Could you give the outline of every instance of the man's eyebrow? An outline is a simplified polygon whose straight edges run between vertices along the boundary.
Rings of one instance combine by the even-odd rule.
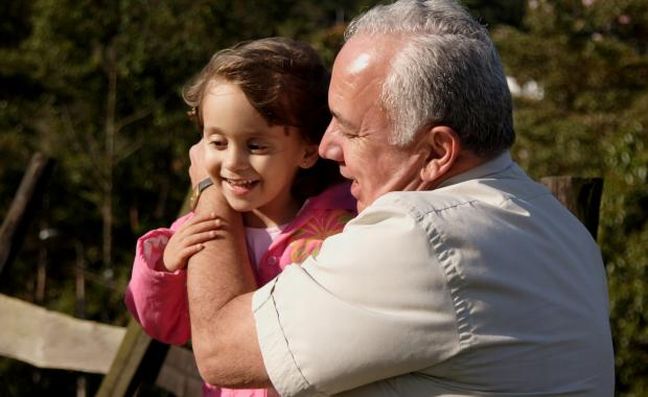
[[[336,121],[340,124],[345,128],[352,130],[355,130],[356,128],[354,124],[340,116],[339,114],[333,111],[331,111],[332,116],[336,119]]]

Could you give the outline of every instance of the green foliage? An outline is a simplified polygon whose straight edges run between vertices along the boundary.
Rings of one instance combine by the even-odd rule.
[[[518,0],[493,0],[489,1],[481,0],[463,0],[462,3],[470,10],[477,20],[489,27],[503,24],[513,26],[520,26],[525,13],[526,2]]]
[[[612,323],[616,354],[617,388],[619,395],[639,396],[648,395],[648,334],[646,313],[648,262],[646,249],[648,236],[648,147],[648,2],[632,0],[597,1],[531,1],[521,28],[500,27],[493,33],[509,75],[515,77],[519,83],[534,81],[544,90],[542,99],[517,98],[515,116],[518,141],[514,148],[514,156],[536,176],[563,174],[605,177],[605,184],[601,211],[600,240],[608,272]]]

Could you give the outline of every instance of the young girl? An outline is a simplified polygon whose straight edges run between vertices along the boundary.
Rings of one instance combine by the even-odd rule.
[[[301,263],[308,255],[316,255],[324,239],[341,231],[344,224],[355,215],[355,202],[349,192],[349,185],[342,182],[336,165],[318,157],[317,147],[330,118],[327,102],[328,74],[316,52],[306,44],[284,38],[269,38],[245,43],[216,53],[183,94],[185,100],[192,109],[198,125],[203,132],[202,144],[210,178],[200,184],[202,188],[219,188],[232,208],[243,213],[250,262],[254,264],[258,284],[262,285],[273,278],[289,263]],[[212,238],[213,219],[189,214],[175,221],[170,229],[158,229],[148,232],[138,240],[132,274],[125,299],[129,311],[151,337],[170,344],[184,344],[191,338],[186,285],[186,267],[189,257],[202,248],[202,243]],[[261,396],[274,395],[272,389],[238,390],[221,389],[206,385],[204,391],[207,396]]]

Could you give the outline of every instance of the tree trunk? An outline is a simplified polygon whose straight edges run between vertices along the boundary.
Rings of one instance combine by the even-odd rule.
[[[29,225],[35,213],[39,209],[45,188],[52,174],[55,163],[55,161],[41,153],[36,153],[32,157],[10,207],[0,227],[0,274],[14,260],[21,246]]]
[[[112,210],[113,204],[112,200],[113,190],[113,171],[115,160],[115,138],[116,130],[115,126],[117,89],[117,70],[115,49],[112,43],[107,49],[107,68],[108,88],[105,127],[105,179],[103,186],[102,218],[103,222],[103,246],[102,250],[104,267],[108,269],[112,269],[112,237],[113,215]]]

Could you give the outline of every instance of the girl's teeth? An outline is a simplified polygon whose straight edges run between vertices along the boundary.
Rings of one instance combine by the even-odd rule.
[[[238,181],[228,180],[228,183],[235,186],[249,186],[253,184],[255,182],[251,180],[247,181]]]

